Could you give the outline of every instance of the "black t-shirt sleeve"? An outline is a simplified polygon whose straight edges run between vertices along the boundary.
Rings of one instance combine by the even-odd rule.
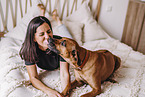
[[[30,63],[32,62],[25,61],[25,65],[34,65],[36,63]]]
[[[63,59],[60,55],[60,61],[63,62],[67,62]]]

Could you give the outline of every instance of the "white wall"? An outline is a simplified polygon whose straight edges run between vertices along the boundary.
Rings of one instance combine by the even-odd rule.
[[[123,32],[123,29],[125,21],[126,14],[128,6],[128,4],[129,0],[102,0],[101,13],[100,11],[99,23],[107,33],[111,36],[116,39],[121,40]]]

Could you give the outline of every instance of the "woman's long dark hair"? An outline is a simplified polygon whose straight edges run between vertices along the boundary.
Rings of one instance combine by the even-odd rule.
[[[38,44],[34,41],[34,36],[36,32],[36,29],[45,22],[46,23],[49,25],[51,30],[52,30],[51,24],[49,20],[46,18],[42,16],[40,16],[33,18],[29,23],[28,28],[27,26],[27,31],[25,39],[21,49],[20,50],[19,55],[20,53],[20,57],[26,61],[33,63],[39,62],[38,61],[38,56],[36,50],[38,48]]]

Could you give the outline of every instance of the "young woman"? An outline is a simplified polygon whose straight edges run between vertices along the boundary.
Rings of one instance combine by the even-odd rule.
[[[26,36],[24,42],[20,51],[20,54],[21,58],[25,60],[26,68],[33,86],[41,90],[46,93],[49,97],[63,97],[63,95],[55,90],[52,89],[48,87],[43,83],[40,80],[38,76],[37,70],[37,66],[43,69],[48,70],[54,70],[58,68],[60,68],[60,75],[62,87],[62,90],[64,90],[66,86],[70,84],[70,80],[69,67],[68,63],[62,58],[58,55],[48,49],[48,39],[51,37],[55,38],[56,36],[53,35],[53,31],[52,30],[50,21],[42,15],[34,18],[31,20],[28,26]],[[56,10],[55,12],[54,10],[53,17],[57,21],[59,25],[60,23],[63,25],[58,17]]]

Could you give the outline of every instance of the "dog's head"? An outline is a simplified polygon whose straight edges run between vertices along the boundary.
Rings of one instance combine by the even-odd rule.
[[[78,46],[79,46],[77,42],[73,40],[68,38],[63,37],[58,39],[53,39],[51,38],[48,40],[49,44],[48,46],[49,48],[50,49],[61,56],[70,64],[75,65],[75,67],[79,66],[77,65],[78,61],[78,54],[77,56]]]

